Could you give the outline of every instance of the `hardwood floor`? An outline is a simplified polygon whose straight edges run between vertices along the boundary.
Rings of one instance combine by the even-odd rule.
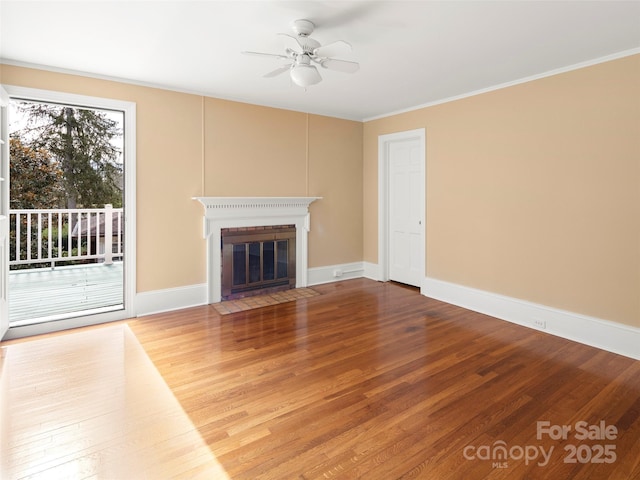
[[[152,364],[133,334],[124,323],[15,344],[3,349],[0,403],[2,413],[0,475],[2,479],[94,479],[228,478]]]
[[[221,317],[211,305],[131,320],[129,326],[210,451],[223,479],[395,479],[399,478],[444,479],[640,479],[640,362],[468,311],[421,296],[416,289],[360,279],[313,287],[321,296]],[[55,417],[59,405],[39,406]],[[168,469],[166,478],[191,478],[178,472],[171,476]],[[591,435],[610,438],[582,438],[585,431]],[[557,438],[564,425],[567,438]],[[180,464],[182,457],[178,453],[172,462]]]

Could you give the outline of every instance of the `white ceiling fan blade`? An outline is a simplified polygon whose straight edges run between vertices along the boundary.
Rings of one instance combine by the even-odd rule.
[[[321,61],[320,64],[323,68],[325,68],[346,73],[355,73],[359,68],[359,64],[356,62],[334,59],[329,58]]]
[[[262,76],[265,78],[269,78],[274,77],[283,73],[291,69],[291,65],[284,65]]]
[[[267,53],[248,51],[242,51],[241,53],[245,55],[257,56],[261,56],[274,57],[276,58],[288,60],[290,58],[284,55]]]
[[[284,38],[285,47],[289,50],[298,53],[302,53],[304,50],[304,46],[299,42],[298,38],[288,34],[282,33],[278,33],[278,35]]]
[[[352,48],[351,44],[345,41],[340,40],[314,49],[313,54],[319,57],[329,57],[340,56],[346,53],[351,52]]]

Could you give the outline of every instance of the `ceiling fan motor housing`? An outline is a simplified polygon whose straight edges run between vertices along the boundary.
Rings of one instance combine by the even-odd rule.
[[[292,22],[292,28],[294,32],[298,35],[303,36],[308,36],[314,31],[315,25],[311,21],[303,19],[299,19],[301,20],[296,20]]]
[[[292,28],[297,37],[297,42],[302,49],[302,53],[311,55],[316,48],[320,47],[320,43],[309,36],[314,30],[315,26],[310,20],[297,20],[292,23]]]

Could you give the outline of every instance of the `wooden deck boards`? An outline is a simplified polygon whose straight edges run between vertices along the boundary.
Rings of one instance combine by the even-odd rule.
[[[11,326],[37,319],[41,321],[68,313],[121,305],[123,301],[123,262],[116,262],[111,265],[97,264],[82,265],[70,267],[58,267],[54,269],[39,269],[12,271],[9,276],[9,317]]]

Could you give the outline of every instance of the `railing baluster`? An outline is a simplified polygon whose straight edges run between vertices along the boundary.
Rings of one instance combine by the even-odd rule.
[[[72,247],[73,245],[72,240],[73,218],[73,211],[70,210],[68,213],[67,224],[67,257],[71,257],[72,255]]]
[[[113,251],[112,244],[113,236],[112,227],[113,223],[112,220],[113,210],[111,204],[105,204],[104,221],[104,261],[107,266],[113,264]]]
[[[96,213],[95,224],[96,228],[95,233],[96,231],[95,240],[95,246],[96,254],[100,254],[99,248],[100,228],[100,212]]]
[[[21,260],[21,231],[20,227],[21,219],[20,220],[21,215],[20,213],[16,213],[16,259],[17,261]]]
[[[52,233],[53,235],[52,228],[52,213],[50,210],[47,214],[47,229],[48,233],[47,238],[47,255],[50,260],[52,257]],[[53,262],[51,265],[52,269],[54,267]]]
[[[37,243],[36,258],[41,260],[42,256],[42,216],[41,212],[38,212],[37,215]]]
[[[87,211],[87,230],[86,234],[87,244],[87,255],[91,255],[91,237],[90,233],[91,229],[91,213]]]
[[[27,260],[31,260],[31,213],[27,213],[27,217],[26,238],[26,246]]]
[[[58,230],[57,257],[60,258],[63,252],[62,233],[63,226],[62,225],[63,212],[59,212],[57,213],[58,225]],[[52,263],[52,268],[54,265],[54,263]]]

